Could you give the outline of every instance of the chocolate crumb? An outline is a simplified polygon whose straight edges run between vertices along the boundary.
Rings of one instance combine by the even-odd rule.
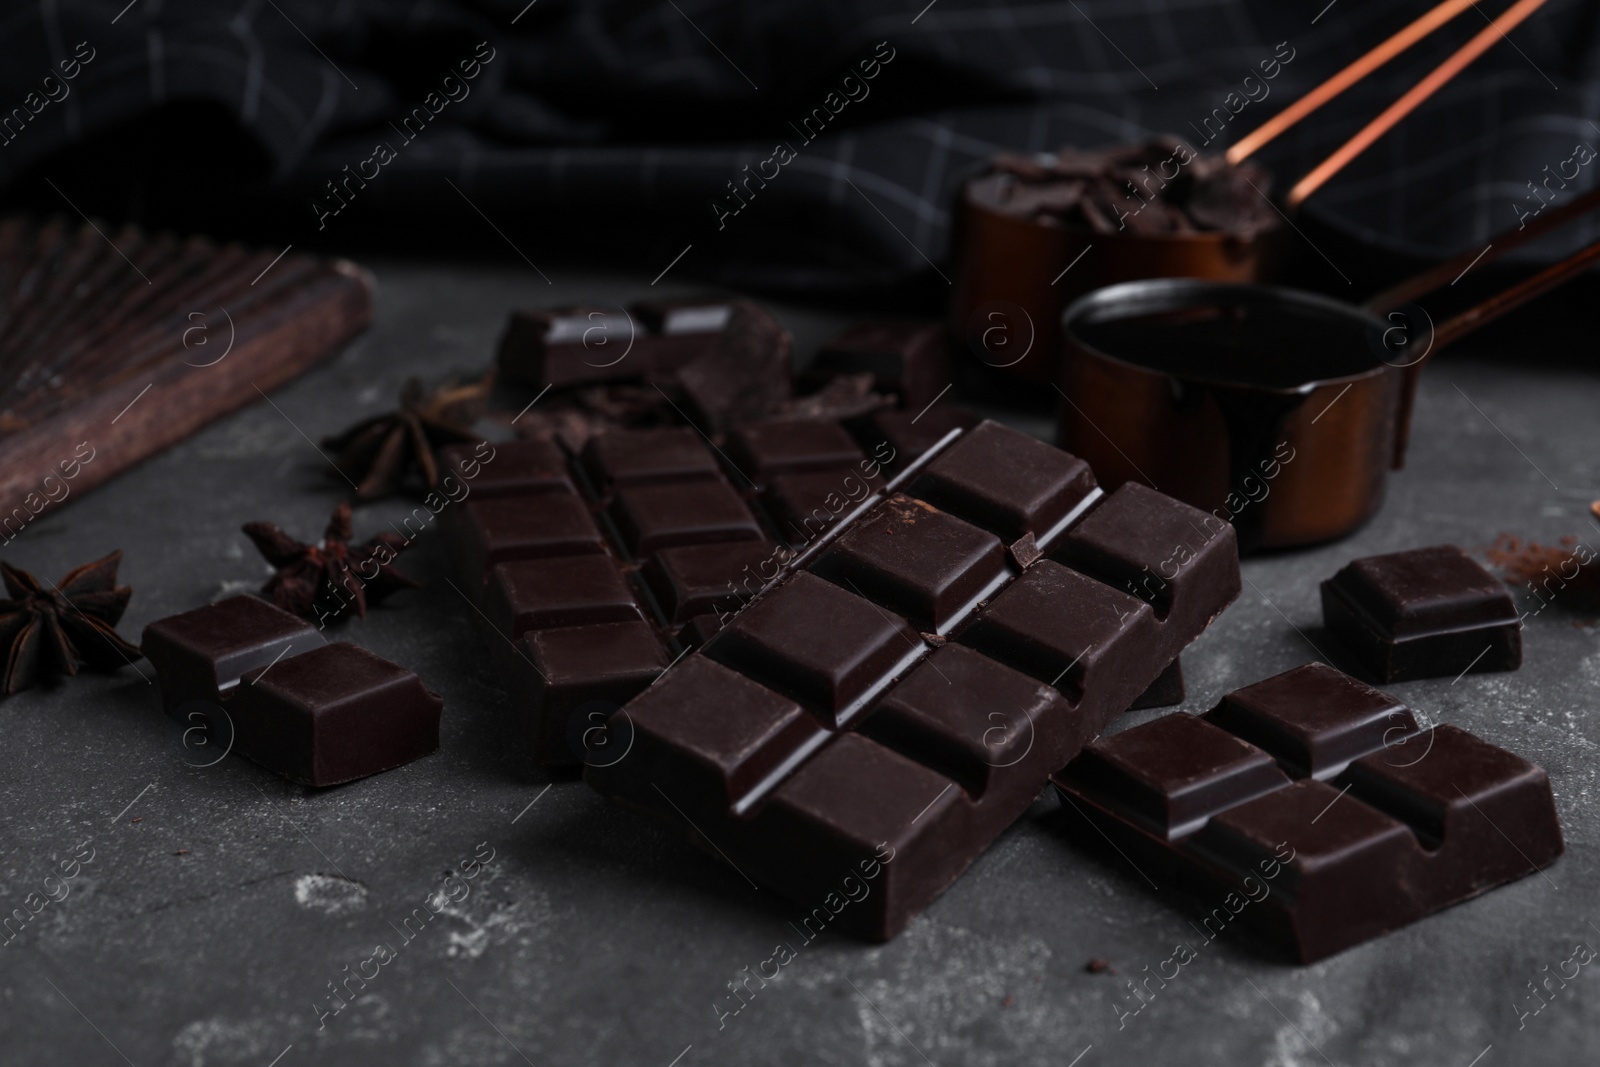
[[[936,649],[942,647],[947,643],[947,639],[935,633],[927,632],[922,632],[921,635],[926,642]]]
[[[1116,973],[1108,960],[1104,958],[1097,957],[1091,959],[1086,965],[1085,970],[1089,973],[1097,974],[1109,971],[1114,974]]]
[[[1029,532],[1008,547],[1008,552],[1013,561],[1021,568],[1025,569],[1042,557],[1042,551],[1037,547],[1033,533]]]

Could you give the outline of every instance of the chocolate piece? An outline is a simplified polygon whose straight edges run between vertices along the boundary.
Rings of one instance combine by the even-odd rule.
[[[320,631],[309,622],[256,597],[240,595],[148,624],[141,637],[141,649],[156,671],[165,710],[176,718],[179,707],[190,701],[220,702],[223,694],[236,686],[242,673],[265,666],[290,653],[309,651],[326,643]]]
[[[911,486],[908,492],[973,523],[989,527],[1008,543],[1031,531],[1043,549],[1099,495],[1087,463],[1027,435],[988,420],[963,435],[958,442],[925,468]]]
[[[766,484],[774,474],[852,467],[864,458],[854,439],[837,423],[810,421],[770,421],[735,428],[728,436],[727,451],[737,470],[758,484]]]
[[[484,612],[497,629],[514,642],[526,630],[642,619],[634,597],[613,559],[601,554],[507,562],[496,566],[486,589]]]
[[[591,440],[583,452],[583,467],[598,491],[607,492],[617,485],[639,482],[656,482],[703,478],[720,478],[719,464],[698,432],[688,427],[663,427],[663,428],[601,435]]]
[[[238,596],[150,623],[142,638],[147,657],[156,669],[166,712],[189,727],[195,704],[205,705],[203,715],[218,709],[231,725],[231,750],[294,782],[319,787],[349,781],[409,762],[438,748],[442,699],[427,690],[414,673],[348,643],[326,644],[320,632],[302,619],[251,596]]]
[[[864,438],[870,437],[889,443],[892,458],[884,461],[890,468],[897,471],[919,458],[953,430],[966,430],[977,424],[979,417],[963,409],[945,405],[935,405],[923,411],[912,410],[880,412],[871,417],[868,430],[859,431]]]
[[[629,552],[637,559],[644,559],[663,548],[677,545],[762,539],[762,531],[741,497],[725,482],[718,480],[625,485],[617,490],[609,512]]]
[[[675,379],[698,429],[709,434],[721,433],[734,424],[758,421],[792,396],[792,342],[790,336],[767,312],[751,302],[739,301],[732,303],[733,312],[715,347],[680,368]]]
[[[1215,564],[1233,550],[1232,529],[1222,524],[1199,549],[1205,581],[1175,583],[1165,621],[1148,603],[1061,564],[1042,559],[1018,577],[1001,544],[1044,525],[1060,544],[1100,493],[1081,463],[1031,439],[986,422],[886,488],[887,496],[840,522],[827,540],[793,560],[771,585],[718,630],[716,616],[697,616],[682,632],[690,651],[609,723],[611,735],[632,731],[628,756],[589,761],[585,778],[597,788],[704,836],[739,870],[810,908],[822,901],[846,873],[875,880],[872,893],[837,916],[837,926],[870,939],[892,937],[1034,800],[1047,776],[1152,685],[1182,649],[1238,591],[1239,579]],[[1147,547],[1131,524],[1153,522],[1162,531],[1198,525],[1202,513],[1171,500],[1162,515],[1126,487],[1100,505],[1106,531],[1121,523],[1134,552]],[[916,491],[923,484],[964,506],[965,514],[948,513]],[[982,485],[977,473],[989,459],[1011,473]],[[1165,545],[1146,560],[1153,568],[1168,552]]]
[[[620,309],[600,307],[574,307],[513,313],[499,346],[498,364],[506,380],[538,386],[563,386],[639,376],[655,368],[640,343],[642,331],[630,315]],[[634,359],[636,347],[641,358]]]
[[[468,488],[470,497],[481,498],[523,495],[542,492],[572,492],[573,484],[565,458],[560,449],[549,442],[537,440],[519,440],[471,445],[454,445],[441,450],[441,467]]]
[[[1187,889],[1208,905],[1226,898],[1244,903],[1218,907],[1202,922],[1210,939],[1235,917],[1274,948],[1308,964],[1546,866],[1564,850],[1547,776],[1537,767],[1450,724],[1421,732],[1405,705],[1323,664],[1309,664],[1229,694],[1205,717],[1172,714],[1096,742],[1051,780],[1071,807],[1106,838],[1148,877]]]
[[[945,359],[943,329],[936,325],[911,322],[869,322],[850,327],[827,343],[800,377],[801,388],[810,391],[823,387],[831,379],[838,375],[870,373],[877,391],[898,395],[901,406],[917,413],[951,383],[949,368]]]
[[[438,749],[442,699],[426,689],[415,674],[365,650],[342,642],[322,646],[245,673],[225,706],[233,727],[233,750],[289,780],[316,788],[344,783],[405,764]]]
[[[766,541],[678,546],[665,549],[652,556],[641,569],[641,576],[663,618],[670,624],[686,623],[696,615],[735,612],[775,575],[787,552]]]
[[[1520,618],[1509,594],[1501,582],[1454,545],[1444,545],[1355,560],[1320,585],[1325,624],[1373,678],[1383,683],[1433,677],[1454,677],[1465,673],[1514,670],[1521,665]]]
[[[849,515],[857,506],[885,483],[880,471],[873,476],[866,474],[859,463],[856,467],[775,475],[760,498],[780,536],[794,544],[804,544],[814,540],[835,523]],[[868,470],[878,470],[871,461],[863,461]]]
[[[913,498],[897,494],[835,541],[813,567],[814,573],[872,598],[901,614],[920,629],[940,634],[1011,577],[1000,542],[995,536]]]
[[[495,564],[518,560],[605,552],[605,541],[582,499],[571,493],[543,492],[524,496],[507,496],[467,502],[462,510],[459,551],[469,595],[477,596],[489,571]]]
[[[603,730],[611,714],[646,688],[669,663],[653,629],[639,620],[591,625],[529,631],[522,637],[509,688],[526,746],[535,761],[546,766],[576,766],[584,760],[584,731]]]

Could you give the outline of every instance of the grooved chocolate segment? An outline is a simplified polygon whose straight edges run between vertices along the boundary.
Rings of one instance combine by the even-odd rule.
[[[960,636],[961,641],[1058,688],[1074,702],[1091,686],[1099,675],[1121,673],[1127,663],[1141,659],[1140,643],[1155,636],[1156,623],[1148,604],[1058,564],[1042,560],[1003,590]]]
[[[767,777],[824,738],[824,730],[797,704],[708,659],[698,656],[628,706],[633,742],[646,777],[677,803],[723,809],[730,812]]]
[[[580,497],[572,494],[551,492],[522,496],[511,496],[468,502],[463,509],[460,535],[464,577],[473,587],[467,591],[474,594],[487,579],[487,571],[499,562],[605,552],[605,541]]]
[[[1042,734],[1073,713],[1055,690],[965,647],[951,644],[940,649],[921,664],[874,709],[859,728],[861,732],[956,781],[971,797],[983,797],[993,786],[1029,789],[1031,784],[1005,772],[1025,759]],[[982,701],[971,699],[981,692]]]
[[[1323,666],[1313,664],[1230,694],[1203,720],[1175,714],[1096,742],[1052,779],[1061,795],[1149,878],[1186,888],[1209,901],[1248,895],[1252,903],[1222,912],[1221,926],[1234,916],[1279,950],[1309,963],[1535,871],[1554,860],[1564,848],[1548,780],[1541,769],[1450,724],[1417,733],[1410,712],[1386,696]],[[1376,729],[1392,715],[1403,720],[1401,734],[1385,736]],[[1242,729],[1273,744],[1275,754],[1232,734]],[[1346,766],[1348,754],[1366,751]]]
[[[521,655],[515,659],[510,689],[514,705],[523,719],[524,735],[536,761],[547,766],[576,766],[583,762],[582,730],[603,729],[611,714],[646,688],[669,663],[653,630],[643,622],[629,621],[529,631],[521,638]]]
[[[737,427],[729,433],[727,449],[731,460],[744,475],[762,484],[775,474],[802,471],[853,467],[863,459],[860,448],[838,423],[819,421],[772,421]]]
[[[613,559],[601,554],[501,563],[494,568],[485,594],[484,612],[499,631],[513,641],[527,630],[640,619],[640,612]]]
[[[1326,778],[1338,773],[1352,760],[1390,745],[1401,744],[1419,729],[1410,710],[1394,698],[1323,664],[1311,663],[1228,694],[1205,718],[1272,754],[1294,774]]]
[[[915,410],[878,412],[870,417],[869,429],[862,431],[864,438],[887,442],[893,450],[892,460],[889,464],[892,469],[899,470],[919,458],[953,430],[967,430],[978,423],[978,417],[963,409],[937,404],[924,411]]]
[[[246,673],[225,708],[233,726],[233,750],[287,779],[310,786],[323,787],[346,782],[408,763],[438,748],[442,699],[425,688],[415,674],[367,651],[343,642],[326,645]]]
[[[858,504],[884,485],[881,474],[869,477],[858,465],[851,468],[781,474],[772,477],[761,498],[781,537],[792,543],[803,543],[815,539],[835,523],[848,516]]]
[[[898,494],[877,507],[834,542],[813,567],[813,573],[872,598],[905,617],[922,630],[942,633],[982,594],[992,591],[1008,574],[1004,551],[997,537],[918,500]]]
[[[543,441],[527,440],[492,443],[450,445],[441,450],[441,467],[457,476],[468,488],[470,497],[483,498],[553,492],[572,492],[574,488],[564,455],[556,446]]]
[[[1196,508],[1172,509],[1168,498],[1138,483],[1129,482],[1120,487],[1063,538],[1051,557],[1151,603],[1159,616],[1165,618],[1183,586],[1207,587],[1226,578],[1237,554],[1231,526]]]
[[[775,577],[788,552],[766,541],[751,541],[680,546],[664,549],[652,556],[641,569],[641,575],[668,623],[675,625],[685,623],[700,614],[730,614],[740,608],[768,581]]]
[[[698,432],[688,427],[667,427],[598,435],[588,442],[583,453],[584,469],[596,487],[604,493],[614,485],[645,481],[660,482],[699,478],[720,479],[720,468],[716,458]]]
[[[707,480],[629,485],[617,489],[610,511],[625,544],[634,558],[644,558],[664,548],[677,545],[762,539],[762,531],[749,509],[737,493],[724,482]]]
[[[1456,676],[1470,670],[1476,672],[1514,670],[1521,664],[1520,619],[1508,591],[1501,582],[1454,545],[1444,545],[1354,560],[1320,586],[1325,625],[1358,659],[1363,669],[1380,682]]]
[[[802,702],[828,726],[839,727],[869,690],[883,682],[901,662],[926,650],[921,638],[906,622],[867,600],[802,571],[782,587],[746,609],[705,648],[708,655]]]
[[[909,487],[908,493],[993,532],[1009,543],[1030,531],[1043,544],[1045,537],[1089,498],[1096,485],[1087,463],[1022,433],[993,422],[985,422],[964,434],[950,449],[933,461]]]

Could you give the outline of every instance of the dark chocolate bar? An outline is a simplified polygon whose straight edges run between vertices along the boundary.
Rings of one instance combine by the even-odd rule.
[[[253,596],[239,596],[151,623],[143,632],[142,648],[157,672],[166,713],[193,728],[192,715],[204,717],[223,745],[293,782],[318,787],[340,784],[405,764],[437,749],[442,702],[410,671],[349,643],[326,643],[320,632],[306,621]]]
[[[1451,724],[1420,730],[1411,711],[1392,697],[1322,664],[1309,664],[1234,692],[1203,717],[1176,713],[1095,742],[1052,780],[1070,811],[1068,826],[1087,820],[1099,833],[1083,832],[1084,842],[1108,840],[1149,879],[1186,890],[1214,909],[1203,922],[1209,939],[1236,919],[1275,949],[1308,964],[1541,869],[1564,851],[1548,778],[1538,767]]]
[[[1505,585],[1455,545],[1443,545],[1354,560],[1320,585],[1325,625],[1373,679],[1385,683],[1435,677],[1455,677],[1465,673],[1514,670],[1522,664],[1520,618]]]
[[[1132,482],[1105,498],[1082,462],[1014,430],[984,422],[906,472],[871,509],[844,519],[742,610],[611,718],[607,746],[591,752],[585,778],[601,792],[647,808],[685,831],[703,834],[738,870],[807,907],[820,906],[842,877],[871,863],[882,868],[871,894],[822,920],[869,939],[892,938],[1033,801],[1048,776],[1157,680],[1180,652],[1239,591],[1233,529]],[[1126,575],[1154,569],[1181,547],[1189,554],[1156,600],[1123,588]],[[1007,547],[1024,537],[1050,555],[1021,569]]]

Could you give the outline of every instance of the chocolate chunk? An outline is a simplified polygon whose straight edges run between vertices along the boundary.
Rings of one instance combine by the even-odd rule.
[[[449,446],[441,451],[441,467],[469,488],[470,495],[480,498],[521,495],[543,492],[571,492],[573,487],[565,458],[560,449],[545,441],[527,440]]]
[[[805,705],[825,723],[837,728],[859,710],[868,696],[903,663],[917,657],[926,649],[914,629],[876,604],[808,573],[800,573],[772,594],[751,605],[705,649],[707,654]]]
[[[554,492],[544,492],[530,495],[497,497],[465,503],[459,523],[462,572],[469,596],[478,597],[490,568],[499,562],[605,552],[605,543],[587,507],[577,495]]]
[[[726,452],[737,469],[758,484],[766,484],[774,474],[814,470],[849,468],[864,460],[860,448],[841,426],[834,422],[772,421],[738,427],[729,433]]]
[[[736,423],[758,421],[792,396],[792,344],[789,334],[765,311],[751,302],[734,301],[732,315],[715,348],[695,358],[677,371],[676,382],[700,431],[717,435]]]
[[[586,730],[604,732],[611,714],[651,684],[668,663],[659,638],[649,626],[639,620],[528,631],[521,639],[520,654],[513,662],[510,690],[530,755],[544,766],[575,766],[583,763]]]
[[[649,370],[642,359],[630,360],[641,333],[636,323],[622,310],[599,307],[575,307],[513,313],[499,344],[498,363],[505,380],[543,387],[547,384],[557,387],[636,376]]]
[[[1085,462],[1022,433],[993,422],[984,422],[966,434],[922,471],[909,488],[908,492],[977,525],[990,527],[1007,543],[1031,532],[1042,549],[1098,495],[1093,474]]]
[[[1495,577],[1455,546],[1444,545],[1355,560],[1320,585],[1325,624],[1373,678],[1383,683],[1433,677],[1455,677],[1464,673],[1515,670],[1522,662],[1520,619],[1508,591]]]
[[[224,706],[233,725],[233,750],[288,780],[316,788],[343,783],[406,764],[437,749],[443,699],[427,690],[415,674],[365,650],[342,642],[316,648],[246,673]]]
[[[674,481],[698,478],[720,478],[720,468],[716,458],[698,432],[688,427],[664,427],[621,433],[604,434],[591,440],[583,452],[583,467],[594,485],[600,492],[608,492],[616,485],[644,482]]]
[[[1082,463],[1020,434],[984,423],[969,438],[945,445],[922,473],[840,519],[818,544],[797,556],[732,619],[697,614],[678,635],[687,652],[653,687],[611,718],[609,734],[635,733],[629,756],[589,761],[584,776],[600,791],[652,811],[708,841],[745,875],[811,908],[849,872],[872,883],[873,891],[841,912],[816,911],[799,921],[802,929],[836,926],[877,940],[893,936],[1034,801],[1044,780],[1167,671],[1179,652],[1238,591],[1238,574],[1208,565],[1194,572],[1206,579],[1175,584],[1165,620],[1145,601],[1061,564],[1041,559],[1019,575],[1001,546],[1036,524],[1062,538],[1099,495]],[[1117,504],[1113,495],[1103,527],[1152,522],[1159,531],[1196,524],[1204,513],[1161,497],[1167,511]],[[1130,535],[1126,561],[1154,568],[1168,553]],[[964,507],[946,510],[918,493],[923,485]],[[1215,545],[1232,549],[1231,529],[1224,527]],[[1000,472],[983,481],[986,459]]]
[[[663,548],[678,545],[762,539],[763,533],[745,502],[729,485],[719,479],[677,483],[625,485],[617,490],[609,511],[629,552],[637,559],[644,559]]]
[[[514,641],[526,630],[641,619],[641,614],[630,589],[614,560],[603,553],[502,563],[493,568],[484,599],[484,613],[504,636]]]
[[[802,389],[809,391],[820,388],[837,375],[871,373],[876,391],[897,395],[901,405],[915,413],[930,403],[952,382],[945,357],[943,329],[936,325],[911,322],[871,322],[854,325],[827,343],[799,379]]]
[[[1096,829],[1084,841],[1108,840],[1148,878],[1185,888],[1214,908],[1201,923],[1209,941],[1235,920],[1277,950],[1308,964],[1547,866],[1564,848],[1546,773],[1519,757],[1449,724],[1418,732],[1412,713],[1392,698],[1321,664],[1311,664],[1233,693],[1202,719],[1177,713],[1095,742],[1052,780],[1063,798]]]
[[[290,780],[315,787],[353,780],[412,761],[438,748],[442,699],[427,690],[414,673],[348,643],[326,644],[318,631],[303,620],[254,597],[239,596],[151,623],[142,636],[146,655],[156,668],[166,711],[189,727],[194,714],[205,716],[230,742],[227,748]]]
[[[675,625],[687,622],[695,616],[709,613],[717,615],[735,612],[776,575],[787,553],[769,541],[759,541],[686,545],[664,549],[651,557],[639,572],[666,622]]]
[[[309,622],[254,596],[235,596],[213,604],[152,622],[144,629],[140,648],[157,672],[165,710],[172,716],[188,701],[219,702],[223,693],[231,690],[244,672],[270,664],[287,653],[307,652],[326,643],[320,631]]]
[[[897,494],[877,507],[832,544],[813,567],[813,573],[876,600],[920,628],[939,634],[968,612],[977,601],[988,596],[1010,577],[999,538],[918,500]]]

